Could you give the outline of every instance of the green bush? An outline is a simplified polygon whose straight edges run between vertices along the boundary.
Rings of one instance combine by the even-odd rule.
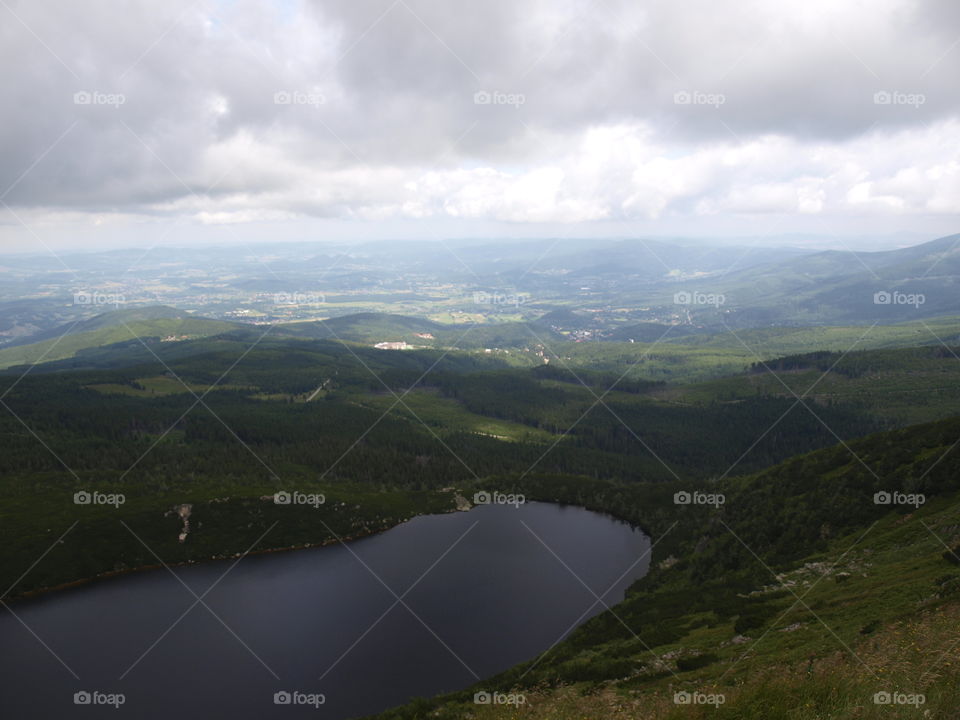
[[[714,653],[706,653],[696,656],[678,658],[677,665],[678,670],[682,672],[687,672],[699,669],[711,664],[719,659]]]

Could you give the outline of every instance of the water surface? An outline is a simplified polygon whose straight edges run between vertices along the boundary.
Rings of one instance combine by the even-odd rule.
[[[192,611],[196,599],[166,570],[148,571],[102,581],[10,606],[30,629],[0,607],[0,718],[131,717],[147,720],[175,717],[249,719],[314,717],[328,720],[374,713],[410,699],[460,689],[538,655],[602,608],[594,593],[611,605],[621,600],[626,587],[647,571],[649,538],[615,519],[575,507],[530,503],[523,506],[480,506],[469,512],[419,517],[381,534],[340,546],[247,557],[230,569],[232,562],[216,562],[173,569],[198,596],[217,584]],[[125,694],[121,709],[75,706],[73,693],[83,690]],[[274,705],[274,693],[285,690],[324,694],[325,702],[320,708]]]

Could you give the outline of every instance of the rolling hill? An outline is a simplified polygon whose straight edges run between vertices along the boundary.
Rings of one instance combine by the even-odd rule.
[[[112,311],[27,338],[24,343],[0,350],[0,369],[14,366],[48,362],[70,358],[85,350],[147,338],[161,340],[168,338],[181,340],[213,336],[246,327],[240,324],[193,316],[188,313],[164,306]]]

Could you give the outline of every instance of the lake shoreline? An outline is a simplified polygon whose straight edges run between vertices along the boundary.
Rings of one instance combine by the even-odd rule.
[[[82,587],[101,581],[138,573],[167,568],[169,569],[199,565],[220,561],[241,559],[249,555],[261,555],[319,548],[350,542],[378,535],[400,526],[416,518],[470,511],[476,506],[466,501],[462,503],[457,501],[456,506],[442,511],[417,513],[394,524],[338,538],[332,538],[319,542],[287,546],[263,548],[233,555],[213,556],[195,560],[180,561],[168,563],[154,563],[116,570],[112,570],[50,586],[35,589],[5,598],[2,602],[11,603],[33,600],[59,592]],[[554,499],[530,499],[528,503],[542,503],[575,507],[606,516],[628,525],[649,535],[647,529],[609,510],[600,509]]]
[[[36,589],[3,599],[6,604],[32,600],[55,593],[81,587],[101,581],[138,573],[154,570],[202,565],[213,562],[229,560],[238,560],[247,556],[268,554],[320,548],[354,541],[378,535],[400,526],[416,518],[434,515],[441,515],[464,511],[456,507],[445,511],[424,513],[418,513],[395,524],[346,536],[328,539],[320,542],[278,547],[269,547],[231,555],[215,556],[194,560],[139,565],[134,567],[108,571],[51,586]]]

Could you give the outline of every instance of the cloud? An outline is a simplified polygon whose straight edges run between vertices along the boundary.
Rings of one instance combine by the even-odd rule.
[[[121,13],[108,2],[23,4],[0,9],[0,51],[6,96],[0,107],[0,192],[6,204],[36,213],[186,217],[205,223],[283,222],[296,216],[378,220],[439,217],[525,223],[567,223],[718,215],[897,213],[956,214],[958,195],[957,119],[960,95],[954,81],[960,61],[960,12],[947,0],[878,0],[868,6],[823,0],[779,5],[753,0],[632,3],[626,0],[453,3],[419,0],[333,0],[268,4],[131,0]]]

